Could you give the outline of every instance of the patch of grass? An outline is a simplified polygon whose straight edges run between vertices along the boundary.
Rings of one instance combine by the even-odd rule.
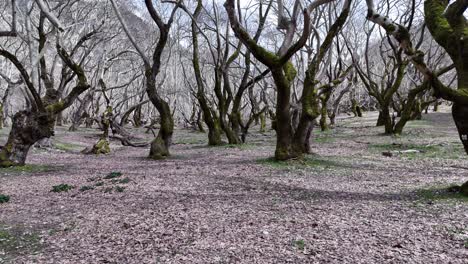
[[[426,120],[411,120],[413,121],[409,121],[406,125],[406,128],[429,128],[433,126],[433,125],[430,121]]]
[[[295,240],[293,243],[296,248],[302,251],[303,250],[305,249],[305,241],[302,239],[298,239],[300,240]]]
[[[125,188],[125,187],[120,186],[116,186],[115,189],[117,192],[124,192]]]
[[[105,185],[104,184],[104,182],[100,181],[101,182],[98,182],[94,185],[97,187]]]
[[[319,136],[314,138],[313,141],[319,143],[331,143],[336,141],[336,138],[326,135],[324,136]]]
[[[112,187],[108,187],[104,189],[103,192],[106,193],[111,193],[113,189]]]
[[[453,185],[449,186],[439,186],[428,188],[417,190],[417,194],[422,200],[434,202],[435,201],[451,201],[468,202],[468,197],[461,194],[458,190],[457,186]]]
[[[110,173],[103,178],[105,179],[113,179],[119,177],[123,175],[121,172],[112,172]]]
[[[126,178],[119,180],[118,183],[122,184],[126,184],[130,182],[131,181],[127,176]]]
[[[27,164],[23,166],[16,166],[5,168],[0,168],[0,173],[6,174],[25,173],[39,173],[55,171],[58,168],[56,168],[46,165]]]
[[[66,184],[61,184],[59,185],[53,186],[51,192],[57,192],[55,193],[63,192],[67,192],[76,187]]]
[[[393,151],[416,150],[420,153],[397,153],[397,155],[411,159],[420,158],[434,158],[457,159],[464,158],[465,154],[463,148],[461,144],[447,144],[427,145],[423,144],[403,143],[392,143],[388,144],[370,144],[368,149],[379,152],[388,151]]]
[[[95,188],[92,186],[82,186],[79,190],[80,192],[84,192],[89,190],[93,190]]]
[[[10,196],[2,194],[0,194],[0,204],[9,202],[10,200]]]
[[[257,145],[249,143],[244,143],[242,144],[228,144],[222,145],[220,146],[219,147],[229,148],[233,148],[241,150],[253,149],[253,148],[257,147]],[[219,146],[216,146],[213,147],[217,147]]]
[[[0,263],[10,263],[9,261],[13,259],[17,256],[25,254],[33,254],[40,250],[40,239],[37,233],[28,231],[18,227],[8,227],[0,224]]]
[[[68,152],[76,150],[82,147],[82,146],[74,144],[68,143],[59,142],[55,142],[53,145],[53,147],[59,150],[65,151]]]
[[[328,143],[335,142],[336,140],[337,134],[336,136],[336,131],[331,129],[324,131],[319,130],[321,129],[316,129],[313,131],[313,135],[312,140],[317,143]]]
[[[190,145],[203,144],[204,142],[203,140],[190,138],[185,138],[187,139],[181,139],[175,142],[175,144]]]
[[[278,161],[273,158],[261,159],[256,161],[260,164],[272,167],[278,169],[293,168],[291,169],[304,168],[311,168],[309,167],[327,169],[335,168],[333,169],[342,168],[352,168],[351,165],[344,162],[340,162],[336,161],[331,158],[327,157],[319,157],[310,155],[299,159],[284,161]]]

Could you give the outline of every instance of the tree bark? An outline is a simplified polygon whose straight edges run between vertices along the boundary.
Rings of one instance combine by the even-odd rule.
[[[41,139],[50,137],[54,135],[54,126],[55,118],[53,115],[44,113],[27,111],[21,111],[13,116],[13,124],[6,145],[0,150],[0,167],[21,166],[25,164],[28,152],[31,146]]]

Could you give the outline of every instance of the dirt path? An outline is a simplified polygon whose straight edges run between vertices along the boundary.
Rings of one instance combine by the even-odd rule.
[[[35,151],[28,161],[33,164],[27,171],[0,170],[0,192],[11,195],[11,202],[0,205],[0,230],[20,229],[37,235],[36,247],[24,245],[24,250],[7,250],[0,260],[16,263],[468,263],[468,202],[460,199],[444,199],[451,195],[437,192],[437,188],[444,188],[453,183],[461,183],[468,178],[468,160],[464,157],[448,114],[431,114],[423,120],[411,123],[407,135],[400,138],[381,136],[381,128],[366,127],[376,118],[340,120],[342,125],[333,132],[317,133],[313,155],[302,161],[278,164],[267,159],[274,151],[273,135],[254,134],[252,142],[241,147],[204,147],[204,134],[178,131],[172,159],[159,162],[146,160],[147,150],[115,146],[112,155],[98,157],[80,155],[77,150],[95,141],[93,132],[67,133],[59,132],[56,141],[68,143],[60,146],[67,151]],[[397,155],[390,158],[382,156],[382,150],[419,149],[421,153]],[[52,186],[64,183],[75,186],[70,192],[51,193]],[[121,172],[122,176],[111,179],[102,179],[111,172]],[[80,191],[82,186],[91,186],[95,189]]]

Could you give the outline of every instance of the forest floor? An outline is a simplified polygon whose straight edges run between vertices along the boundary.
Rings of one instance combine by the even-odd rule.
[[[274,132],[257,133],[254,127],[246,145],[207,147],[205,134],[181,130],[176,130],[171,159],[163,161],[153,161],[146,158],[148,149],[124,147],[116,142],[112,142],[112,154],[98,156],[82,155],[80,151],[96,142],[100,133],[96,130],[84,129],[73,133],[58,127],[52,150],[32,149],[27,167],[0,169],[0,194],[10,195],[10,202],[0,204],[0,263],[426,263],[468,263],[468,200],[448,191],[449,185],[462,183],[468,179],[468,163],[449,113],[431,113],[409,124],[404,135],[399,137],[381,135],[383,128],[375,128],[376,113],[367,113],[365,118],[341,117],[335,130],[314,133],[313,154],[302,160],[277,163],[270,158],[274,152]],[[53,186],[68,184],[75,188],[62,192],[52,192]],[[0,143],[4,143],[7,130],[1,130]],[[151,135],[134,130],[140,136],[150,140]],[[394,153],[391,158],[381,154],[387,151]]]

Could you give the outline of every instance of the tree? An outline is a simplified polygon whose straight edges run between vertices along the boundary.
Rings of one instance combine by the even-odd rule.
[[[396,39],[405,53],[413,64],[421,73],[434,90],[436,96],[453,102],[452,113],[461,140],[468,155],[468,42],[464,40],[468,37],[468,20],[463,16],[468,7],[468,0],[457,0],[449,5],[448,1],[440,0],[426,0],[424,3],[424,13],[425,21],[429,30],[434,38],[447,52],[454,63],[458,79],[458,89],[454,90],[444,85],[438,77],[438,75],[429,68],[424,60],[424,52],[414,48],[407,28],[401,25],[396,23],[392,20],[375,12],[374,4],[372,0],[367,0],[368,11],[367,18],[385,29],[387,33]],[[468,195],[468,181],[462,187],[462,193]]]
[[[54,133],[54,125],[57,114],[58,114],[72,105],[76,98],[90,87],[85,71],[81,65],[72,58],[73,50],[70,54],[60,43],[59,33],[57,33],[56,50],[58,55],[63,63],[71,70],[76,78],[76,83],[66,97],[60,99],[58,90],[51,86],[49,82],[46,86],[45,96],[41,97],[40,91],[32,81],[30,75],[18,57],[14,54],[4,48],[0,48],[0,56],[4,57],[14,65],[20,74],[27,88],[28,93],[30,96],[30,109],[20,111],[14,115],[12,128],[8,137],[7,143],[0,151],[0,167],[19,166],[24,165],[26,160],[27,155],[31,146],[42,139],[51,137]],[[40,57],[40,70],[42,80],[47,81],[48,79],[43,57]],[[90,39],[98,31],[94,31],[81,38],[78,42],[82,44]],[[39,56],[45,56],[41,49],[44,49],[44,45],[39,45],[40,49]],[[40,10],[41,17],[45,15],[44,11]],[[41,20],[43,24],[46,20]],[[78,49],[82,45],[77,45]],[[39,31],[42,29],[40,25]]]
[[[276,111],[275,118],[277,138],[275,157],[278,160],[285,160],[297,157],[301,155],[293,146],[294,131],[293,130],[290,110],[291,106],[291,86],[297,74],[296,70],[290,60],[292,56],[304,46],[309,36],[310,30],[310,20],[309,15],[316,7],[333,1],[329,0],[323,0],[315,1],[306,8],[302,10],[304,23],[300,38],[293,44],[294,37],[298,30],[297,25],[301,9],[300,1],[294,1],[293,10],[290,18],[286,17],[286,11],[282,0],[277,1],[278,5],[278,30],[284,30],[285,36],[281,45],[276,53],[269,51],[252,38],[248,32],[242,27],[236,14],[234,0],[226,0],[225,7],[233,30],[236,36],[249,50],[255,58],[266,66],[271,72],[276,88],[277,94]]]
[[[168,42],[170,29],[174,20],[175,14],[179,7],[178,2],[174,7],[167,22],[163,21],[161,16],[155,8],[151,0],[145,0],[145,5],[152,19],[156,24],[159,30],[159,37],[151,60],[147,57],[144,51],[129,32],[128,27],[122,17],[114,0],[110,1],[118,18],[128,38],[137,51],[144,63],[146,83],[146,91],[150,100],[159,112],[160,118],[160,129],[157,136],[153,141],[151,145],[149,157],[153,159],[164,159],[170,155],[169,150],[172,140],[174,126],[174,122],[170,107],[167,101],[163,99],[159,92],[157,80],[158,74],[160,73],[162,56],[164,50]]]

